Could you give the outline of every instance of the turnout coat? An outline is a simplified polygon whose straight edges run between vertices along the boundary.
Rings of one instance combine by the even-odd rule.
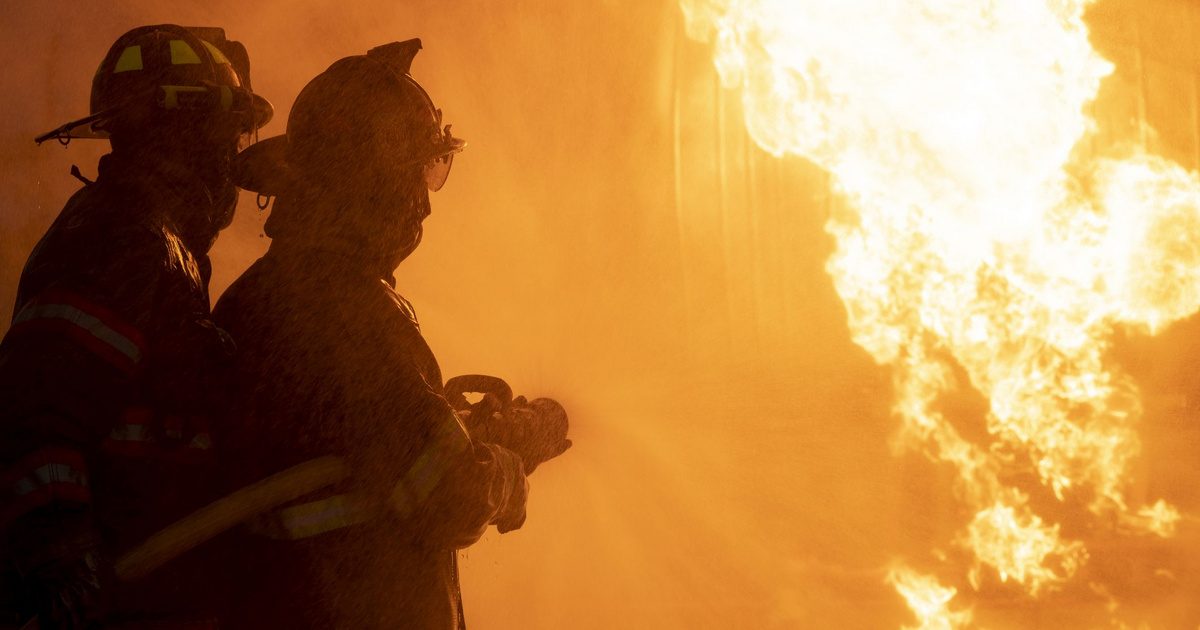
[[[409,303],[395,291],[393,278],[383,277],[355,255],[280,238],[219,300],[214,317],[238,341],[235,404],[215,433],[229,450],[229,489],[241,487],[308,460],[330,454],[345,458],[352,477],[339,487],[322,490],[261,517],[234,538],[236,601],[228,625],[235,628],[459,628],[463,622],[455,551],[476,541],[491,523],[514,528],[523,522],[527,485],[520,458],[502,447],[473,441],[442,395],[442,375]]]
[[[113,559],[161,528],[215,498],[212,440],[208,421],[221,404],[222,376],[232,355],[232,342],[211,321],[208,293],[209,263],[206,252],[190,249],[178,225],[206,209],[187,193],[192,182],[106,156],[101,160],[99,179],[75,193],[32,253],[22,273],[12,323],[0,346],[0,513],[5,584],[0,591],[17,599],[8,606],[27,618],[39,597],[74,579],[91,582],[103,601],[78,602],[89,615],[103,614],[111,620],[208,618],[218,586],[192,570],[208,562],[195,555],[172,562],[148,580],[119,585],[104,569]],[[71,574],[84,566],[88,576]]]

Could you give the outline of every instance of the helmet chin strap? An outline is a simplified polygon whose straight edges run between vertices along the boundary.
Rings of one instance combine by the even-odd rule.
[[[431,212],[428,193],[418,195],[417,199],[411,200],[406,219],[401,227],[402,235],[410,235],[408,241],[402,245],[395,253],[392,258],[391,268],[389,272],[409,257],[419,246],[423,237],[423,221]]]
[[[397,267],[410,256],[419,246],[422,240],[423,234],[423,227],[418,224],[413,237],[411,243],[397,254],[390,266],[389,273]]]

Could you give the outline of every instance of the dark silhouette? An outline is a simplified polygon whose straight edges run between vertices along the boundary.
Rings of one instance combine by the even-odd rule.
[[[119,584],[112,569],[114,558],[147,536],[212,499],[212,446],[208,425],[221,389],[220,374],[233,349],[229,338],[210,321],[208,249],[232,217],[238,196],[228,172],[240,140],[270,119],[271,105],[250,91],[247,56],[240,43],[225,40],[222,29],[161,25],[136,28],[118,39],[102,62],[93,82],[91,114],[37,139],[110,138],[113,151],[100,160],[98,179],[76,192],[30,256],[22,275],[12,325],[0,347],[0,498],[3,538],[0,608],[16,626],[36,618],[41,628],[76,628],[154,620],[170,623],[210,620],[214,611],[205,585],[196,580],[197,558],[181,559],[147,580]]]
[[[229,620],[232,627],[343,628],[455,628],[463,625],[455,551],[474,543],[492,523],[505,533],[525,522],[526,471],[566,450],[565,415],[530,404],[521,406],[524,431],[496,431],[493,442],[473,440],[445,397],[438,362],[422,337],[413,308],[395,289],[393,270],[420,244],[423,219],[430,214],[429,192],[443,185],[453,157],[465,145],[442,126],[441,113],[408,71],[421,42],[409,39],[337,61],[304,88],[290,113],[286,135],[263,141],[238,157],[239,185],[278,198],[265,230],[273,240],[269,250],[224,294],[214,316],[238,341],[236,404],[218,433],[229,449],[234,489],[316,458],[337,455],[347,463],[350,478],[258,517],[236,543],[241,565],[234,573],[241,598]]]

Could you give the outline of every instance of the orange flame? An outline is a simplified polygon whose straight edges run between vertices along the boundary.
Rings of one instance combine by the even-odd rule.
[[[715,43],[715,65],[726,88],[740,88],[748,131],[770,153],[800,155],[827,169],[853,211],[827,223],[838,247],[826,266],[846,307],[853,339],[879,362],[894,367],[896,415],[902,420],[896,443],[955,466],[961,496],[973,516],[956,540],[974,558],[969,580],[977,589],[986,569],[1035,596],[1072,578],[1088,557],[1083,541],[1068,540],[1030,506],[1030,491],[1010,481],[1021,472],[1031,473],[1059,502],[1084,505],[1095,515],[1112,514],[1128,529],[1169,537],[1180,514],[1162,501],[1146,508],[1127,504],[1127,473],[1139,447],[1135,426],[1143,410],[1133,378],[1105,358],[1116,327],[1153,334],[1200,307],[1200,180],[1177,165],[1142,153],[1121,159],[1086,154],[1079,143],[1095,125],[1084,112],[1113,66],[1092,49],[1082,15],[1088,0],[1018,0],[1013,2],[849,0],[680,0],[691,37]],[[957,627],[944,606],[955,593],[904,569],[889,579],[927,628]],[[985,443],[965,438],[938,406],[946,394],[968,385],[988,400]]]

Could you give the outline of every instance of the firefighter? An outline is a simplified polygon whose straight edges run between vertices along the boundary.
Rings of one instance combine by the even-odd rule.
[[[552,434],[553,414],[529,414],[524,432],[514,431],[500,444],[473,440],[445,398],[439,365],[422,335],[412,306],[396,291],[393,271],[421,242],[422,220],[430,214],[429,192],[439,190],[464,142],[452,136],[435,104],[408,71],[420,41],[391,43],[336,62],[302,89],[290,113],[285,135],[263,141],[239,156],[234,175],[242,186],[277,198],[265,228],[271,247],[219,300],[213,315],[238,341],[236,412],[227,415],[232,424],[220,431],[237,488],[320,456],[341,456],[352,469],[348,480],[255,518],[238,548],[237,627],[338,628],[463,628],[456,550],[474,543],[492,523],[503,533],[520,527],[525,519],[526,473],[570,446],[563,432],[548,449],[530,436]]]
[[[209,250],[219,231],[231,222],[238,194],[228,174],[239,144],[271,117],[270,103],[250,90],[248,57],[241,43],[225,40],[222,29],[161,25],[136,28],[119,37],[103,60],[93,80],[90,116],[67,124],[36,139],[108,138],[112,151],[100,159],[96,182],[71,169],[85,184],[69,201],[31,254],[21,275],[12,324],[0,345],[0,577],[0,607],[10,623],[51,628],[113,627],[204,628],[215,610],[205,598],[206,585],[194,583],[196,558],[185,558],[143,581],[119,583],[112,569],[116,556],[213,497],[209,418],[218,405],[220,371],[234,349],[228,336],[212,323],[208,296]]]

